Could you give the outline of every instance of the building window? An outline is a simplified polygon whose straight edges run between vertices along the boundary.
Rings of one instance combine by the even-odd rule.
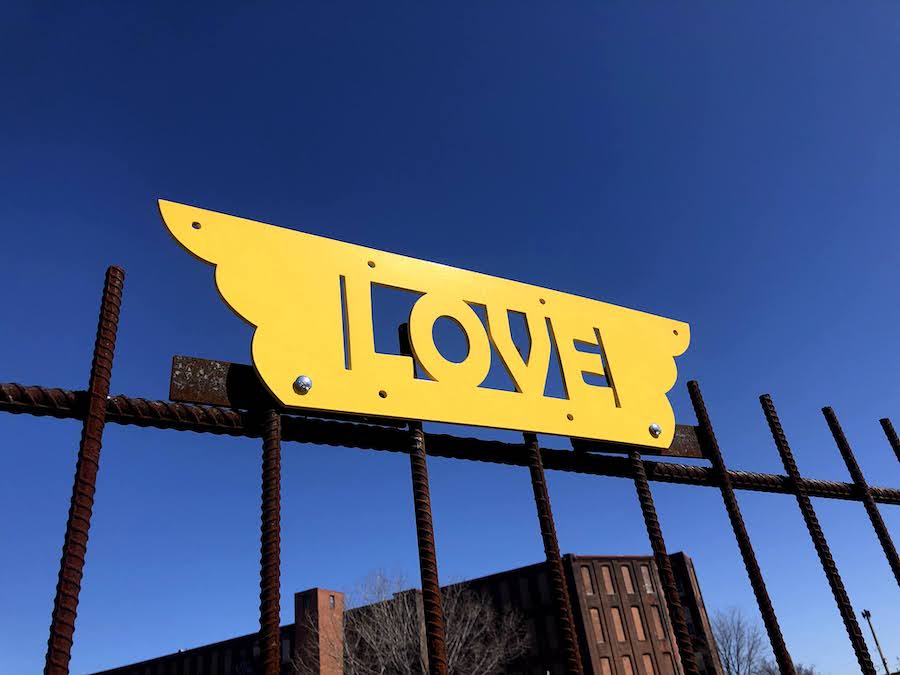
[[[334,610],[335,606],[335,595],[333,594],[329,594],[329,608]]]
[[[642,581],[644,586],[644,590],[646,594],[654,594],[655,590],[653,585],[649,567],[648,565],[641,565],[640,568]]]
[[[670,653],[666,653],[666,662],[668,669],[668,673],[671,673],[671,675],[675,675],[677,672],[675,665],[673,655]]]
[[[590,614],[595,640],[598,643],[605,643],[599,609],[597,608],[590,608]]]
[[[617,641],[624,642],[626,639],[621,613],[619,607],[611,607],[610,612],[612,617],[613,627]]]
[[[600,667],[601,675],[612,675],[610,659],[606,657],[601,657],[600,662]]]
[[[630,567],[626,565],[621,565],[621,573],[623,581],[626,594],[634,594],[634,587],[632,575]]]
[[[644,670],[645,675],[655,675],[655,670],[653,665],[652,658],[650,654],[643,654],[642,659]]]
[[[614,595],[615,592],[610,569],[606,564],[601,567],[601,575],[604,587],[605,593],[608,595]]]
[[[637,638],[638,641],[642,641],[646,640],[646,636],[639,608],[636,606],[631,606],[631,615]]]
[[[586,595],[594,595],[595,591],[591,574],[589,566],[585,565],[581,565],[581,571],[582,583],[584,587]]]
[[[623,671],[624,675],[634,675],[633,667],[631,657],[626,655],[622,657],[622,661]]]
[[[654,629],[657,639],[662,640],[665,636],[660,608],[658,605],[653,605],[651,615],[654,626]]]
[[[282,635],[281,642],[281,651],[282,649],[281,662],[286,663],[291,660],[291,642],[290,638],[285,635]]]

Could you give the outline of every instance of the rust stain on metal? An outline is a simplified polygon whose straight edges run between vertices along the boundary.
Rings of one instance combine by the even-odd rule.
[[[724,504],[760,611],[779,670],[784,675],[792,675],[796,672],[789,653],[757,559],[749,537],[727,468],[723,459],[699,385],[696,381],[690,381],[687,386],[701,432],[701,438],[705,445],[705,454],[710,460],[720,479],[719,485]]]
[[[882,418],[880,423],[894,452],[899,463],[900,461],[900,439],[892,424],[891,420],[887,418]]]
[[[633,471],[633,479],[652,550],[659,572],[670,620],[684,672],[688,675],[699,675],[690,635],[687,626],[684,609],[681,603],[674,574],[665,544],[641,455],[637,449],[630,449],[629,458]]]
[[[172,360],[169,398],[176,402],[226,407],[242,410],[257,410],[282,409],[281,404],[270,394],[251,365],[177,355]],[[304,411],[295,416],[366,423],[399,428],[405,428],[406,422],[387,418],[315,411]]]
[[[111,266],[106,272],[87,394],[82,400],[88,405],[82,409],[84,421],[78,455],[69,512],[51,621],[44,671],[45,675],[68,675],[77,610],[85,561],[103,434],[108,406],[107,401],[114,355],[124,279],[124,270]]]
[[[437,565],[424,436],[420,422],[411,422],[409,434],[410,444],[410,466],[413,490],[415,519],[418,545],[427,649],[430,675],[447,675],[448,671],[445,631],[445,627]]]
[[[531,480],[545,554],[548,565],[554,604],[563,644],[567,673],[571,675],[583,675],[583,668],[568,588],[565,578],[543,465],[537,435],[525,432],[524,439],[528,456]]]
[[[773,402],[769,395],[762,395],[760,401],[770,430],[788,476],[796,491],[796,497],[798,505],[819,558],[861,669],[869,674],[875,672],[870,656],[848,595],[810,499],[804,491],[800,474]]]
[[[425,444],[425,436],[422,423],[418,421],[410,421],[408,428],[410,466],[422,592],[429,675],[447,675],[449,666],[447,655],[445,624],[437,564]],[[399,328],[400,353],[412,354],[408,324],[402,324]]]
[[[276,410],[268,410],[263,417],[262,482],[260,588],[260,649],[264,675],[280,675],[280,598],[281,468],[281,420]]]
[[[248,412],[213,406],[204,406],[121,396],[112,396],[107,402],[107,422],[123,425],[254,438],[262,437],[258,419]],[[405,453],[405,430],[358,423],[284,415],[283,420],[283,440],[322,445]],[[84,402],[87,392],[0,382],[0,411],[66,419],[84,419]],[[442,434],[426,433],[425,438],[430,456],[527,467],[523,444]],[[633,470],[627,457],[593,454],[543,448],[541,452],[545,469],[633,479]],[[720,478],[712,468],[651,460],[642,460],[649,481],[710,487],[719,487]],[[728,470],[734,489],[783,494],[795,494],[787,475]],[[800,483],[808,496],[855,501],[859,501],[857,488],[851,483],[803,478]],[[872,497],[878,503],[900,505],[900,488],[869,486]]]
[[[822,411],[853,481],[858,490],[860,499],[867,513],[890,566],[896,581],[900,587],[900,558],[887,528],[873,498],[868,485],[833,409],[825,406]]]
[[[448,667],[427,470],[427,455],[529,467],[547,559],[559,561],[559,551],[543,468],[633,479],[657,564],[685,672],[696,673],[692,650],[650,488],[651,481],[720,488],[781,672],[791,674],[793,668],[734,494],[736,489],[795,495],[840,610],[864,674],[875,672],[848,598],[809,498],[818,497],[863,502],[895,577],[900,585],[900,560],[876,503],[900,504],[900,489],[868,486],[833,410],[822,409],[852,479],[852,483],[801,478],[769,396],[760,399],[788,475],[730,470],[726,467],[696,381],[688,384],[699,425],[674,425],[674,437],[668,448],[648,450],[661,456],[710,459],[712,468],[643,459],[637,447],[619,443],[571,439],[573,451],[541,449],[534,434],[526,434],[524,444],[424,433],[421,422],[336,413],[284,411],[250,366],[182,356],[173,357],[169,402],[108,395],[124,278],[122,269],[111,266],[107,271],[87,392],[0,383],[0,412],[84,420],[48,643],[44,675],[67,675],[105,423],[263,439],[260,589],[260,646],[266,675],[275,675],[279,671],[280,537],[280,440],[409,453],[421,574],[430,675],[445,675]],[[564,581],[554,573],[554,597],[561,618],[569,673],[580,673],[579,655],[567,635],[573,624]],[[900,461],[900,440],[889,419],[880,420],[892,448]],[[401,328],[401,343],[409,354],[408,332]],[[650,433],[656,436],[660,430],[651,424]],[[626,453],[626,458],[602,453]]]

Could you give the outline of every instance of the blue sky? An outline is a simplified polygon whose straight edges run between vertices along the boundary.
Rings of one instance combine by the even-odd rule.
[[[876,421],[887,414],[900,421],[896,252],[900,244],[900,6],[896,3],[562,3],[269,3],[251,6],[107,3],[60,7],[13,1],[0,24],[0,221],[5,292],[0,322],[1,380],[83,389],[86,382],[104,266],[120,263],[128,273],[112,389],[135,396],[165,398],[173,353],[248,362],[250,330],[218,300],[210,271],[169,240],[154,203],[165,198],[562,290],[689,321],[693,338],[671,397],[680,422],[694,423],[684,382],[700,380],[726,459],[733,468],[781,471],[756,396],[772,393],[802,472],[818,478],[848,480],[819,408],[835,407],[870,483],[900,487],[900,470]],[[259,447],[255,441],[108,426],[71,667],[77,674],[256,630],[258,617]],[[375,567],[418,576],[408,466],[405,456],[288,444],[284,449],[282,564],[283,621],[292,621],[292,592],[313,586],[347,589]],[[0,425],[5,470],[0,475],[0,672],[32,673],[42,666],[79,432],[78,423],[2,415]],[[436,459],[429,462],[441,576],[448,581],[539,561],[542,551],[526,470]],[[738,494],[791,654],[831,674],[855,672],[855,659],[798,511],[790,496]],[[654,491],[669,549],[693,556],[709,610],[734,606],[759,616],[717,491],[655,484]],[[586,554],[646,554],[649,549],[632,484],[624,479],[548,474],[562,551]],[[856,610],[870,609],[892,663],[900,654],[900,594],[860,504],[814,501]],[[900,537],[900,510],[881,507],[895,538]]]

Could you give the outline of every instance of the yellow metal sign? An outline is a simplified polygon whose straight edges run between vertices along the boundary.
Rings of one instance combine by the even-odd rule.
[[[256,327],[252,345],[253,364],[264,383],[284,406],[520,430],[665,448],[671,444],[675,427],[674,414],[666,396],[678,376],[674,361],[689,345],[688,324],[593,300],[171,202],[159,201],[161,214],[173,237],[195,256],[216,266],[215,282],[222,297],[237,314]],[[408,318],[413,357],[376,352],[373,332],[372,287],[378,285],[421,293]],[[468,354],[460,363],[446,359],[434,344],[433,325],[441,316],[456,320],[468,340]],[[515,392],[482,387],[494,357],[500,359],[515,387]],[[544,396],[553,346],[558,356],[566,398]],[[513,341],[509,313],[524,314],[531,346],[521,352]],[[310,379],[312,386],[296,381],[302,374]],[[415,377],[416,363],[428,377]],[[484,323],[474,308],[486,315]]]

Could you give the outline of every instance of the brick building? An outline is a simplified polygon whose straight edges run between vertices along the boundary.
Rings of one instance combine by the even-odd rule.
[[[655,563],[650,556],[579,556],[568,554],[563,559],[586,675],[681,675],[677,651]],[[527,675],[563,675],[564,655],[553,609],[546,563],[539,563],[464,582],[470,589],[488,597],[500,612],[515,608],[525,620],[532,646],[528,653],[505,668],[504,673]],[[316,588],[295,594],[295,623],[281,627],[282,673],[292,673],[291,658],[300,647],[319,654],[322,675],[342,675],[342,665],[322,643],[326,641],[333,645],[341,640],[340,629],[345,597],[340,592]],[[96,675],[254,675],[259,653],[256,633],[105,671]],[[670,555],[701,674],[722,675],[722,669],[714,648],[710,625],[692,563],[687,555],[680,553]],[[314,636],[308,628],[311,622],[319,628]]]

